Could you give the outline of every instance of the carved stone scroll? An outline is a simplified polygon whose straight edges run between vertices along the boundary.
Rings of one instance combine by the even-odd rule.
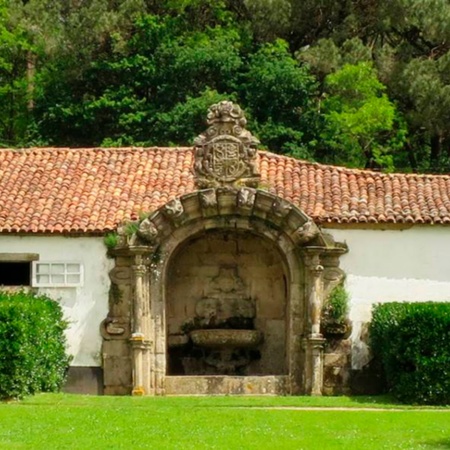
[[[257,187],[259,176],[257,168],[257,146],[259,142],[245,127],[247,122],[243,112],[239,106],[229,101],[223,101],[210,107],[208,111],[207,120],[209,127],[206,132],[195,139],[195,160],[194,167],[197,183],[200,188],[227,186],[234,186],[238,180],[241,185]]]
[[[290,212],[292,208],[290,204],[279,197],[277,197],[274,201],[272,205],[272,209],[273,213],[276,217],[283,218]]]
[[[180,200],[179,199],[175,199],[167,203],[164,207],[164,213],[166,217],[174,219],[179,219],[182,215],[184,211],[183,206]]]
[[[155,241],[158,235],[158,230],[154,224],[147,218],[142,221],[137,232],[138,236],[147,242],[153,244]]]
[[[301,245],[306,243],[310,241],[316,237],[320,233],[316,225],[310,220],[302,226],[297,229],[294,234],[294,238],[297,243]]]

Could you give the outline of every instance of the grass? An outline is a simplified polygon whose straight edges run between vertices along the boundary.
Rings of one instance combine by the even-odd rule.
[[[63,394],[43,394],[18,402],[0,404],[0,449],[133,449],[360,449],[450,449],[450,408],[412,408],[395,404],[386,397],[163,397],[152,398],[83,396]],[[307,410],[314,407],[325,407],[325,410]],[[348,408],[348,410],[333,410],[329,408]],[[359,408],[378,408],[369,411]],[[304,409],[288,409],[299,406]]]

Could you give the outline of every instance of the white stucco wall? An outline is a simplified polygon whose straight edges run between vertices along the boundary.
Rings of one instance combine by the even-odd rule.
[[[353,323],[353,368],[360,368],[369,361],[368,349],[359,339],[362,323],[370,321],[372,304],[377,303],[395,301],[450,301],[450,227],[429,226],[417,226],[403,230],[325,229],[338,241],[347,243],[350,251],[341,258],[341,268],[347,273],[346,286],[351,296],[351,306],[350,317]]]
[[[113,261],[106,258],[106,248],[101,237],[19,236],[0,235],[0,253],[39,253],[39,261],[49,261],[78,262],[84,264],[84,282],[82,287],[46,288],[39,288],[39,292],[59,301],[62,306],[65,317],[70,323],[67,333],[69,352],[73,357],[72,366],[101,366],[101,339],[99,328],[101,321],[105,318],[108,311],[109,271],[113,266]]]
[[[351,295],[351,306],[350,317],[353,323],[353,367],[360,368],[369,361],[368,347],[359,339],[363,324],[370,320],[372,304],[381,302],[398,301],[450,301],[450,227],[438,226],[417,226],[404,230],[325,229],[338,241],[346,242],[350,251],[341,258],[341,266],[347,275],[346,286]],[[72,288],[42,288],[38,289],[61,303],[66,318],[71,323],[67,334],[70,353],[73,357],[72,366],[101,366],[101,338],[98,327],[108,312],[109,271],[113,266],[113,261],[106,257],[106,250],[101,237],[19,236],[0,235],[0,253],[38,253],[40,261],[82,262],[84,266],[84,283],[82,287]]]

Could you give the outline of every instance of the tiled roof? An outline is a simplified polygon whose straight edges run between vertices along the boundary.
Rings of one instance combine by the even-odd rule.
[[[196,189],[192,169],[194,151],[190,148],[150,148],[88,149],[44,148],[21,150],[0,150],[0,232],[26,232],[61,233],[103,232],[115,228],[117,224],[158,208],[173,198],[181,196]],[[293,203],[319,223],[450,223],[450,176],[403,174],[385,174],[310,163],[266,152],[259,152],[259,163],[261,178],[261,187]]]

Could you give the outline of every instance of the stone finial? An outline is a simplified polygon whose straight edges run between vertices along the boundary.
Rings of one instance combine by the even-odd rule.
[[[257,147],[259,142],[245,127],[247,122],[241,107],[229,101],[223,101],[210,107],[207,116],[208,130],[195,139],[195,162],[194,166],[197,184],[201,188],[214,188],[222,186],[232,186],[242,185],[256,187],[259,181],[259,175],[257,167]]]

